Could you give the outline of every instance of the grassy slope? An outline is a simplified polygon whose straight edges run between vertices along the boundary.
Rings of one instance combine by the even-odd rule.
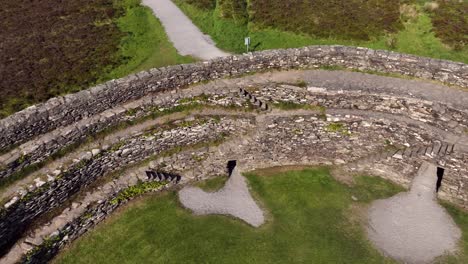
[[[271,29],[265,29],[249,31],[246,25],[236,23],[232,20],[226,19],[217,19],[216,11],[203,10],[185,3],[181,0],[173,0],[195,24],[205,33],[211,35],[213,39],[221,49],[239,53],[245,52],[245,47],[243,42],[244,36],[250,36],[252,40],[252,46],[257,50],[300,47],[310,45],[328,45],[335,44],[367,47],[375,49],[390,49],[387,44],[387,37],[383,37],[369,41],[360,41],[344,40],[329,38],[319,38]],[[464,62],[468,64],[468,47],[460,51],[455,51],[447,47],[436,37],[432,31],[432,24],[428,15],[421,10],[418,18],[413,20],[409,20],[405,25],[405,29],[396,34],[397,44],[395,51],[423,56]]]
[[[140,5],[141,0],[114,0],[114,10],[125,10],[124,15],[112,20],[100,21],[95,21],[94,24],[105,23],[116,24],[119,30],[124,33],[124,36],[114,44],[118,46],[118,50],[110,54],[103,54],[109,50],[102,51],[96,50],[94,54],[88,56],[94,56],[99,58],[95,59],[100,62],[109,57],[114,58],[112,65],[104,63],[101,65],[94,65],[93,69],[87,66],[85,67],[77,63],[72,63],[74,71],[70,73],[67,69],[63,69],[69,74],[75,74],[70,79],[80,79],[72,82],[61,81],[50,87],[41,86],[45,91],[46,96],[40,98],[36,98],[18,93],[14,96],[8,97],[0,108],[0,118],[4,117],[25,108],[30,105],[43,101],[51,97],[79,91],[95,84],[103,82],[112,79],[123,77],[131,73],[156,67],[185,63],[195,61],[190,57],[179,55],[168,39],[163,27],[159,21],[148,7]],[[60,47],[66,47],[67,43],[56,43]],[[102,38],[111,37],[102,34]],[[76,27],[83,26],[76,23]]]
[[[461,228],[462,232],[462,238],[460,242],[460,251],[458,255],[454,256],[450,256],[442,258],[438,261],[436,263],[440,264],[444,263],[451,264],[464,263],[468,263],[468,213],[451,204],[442,201],[442,205],[446,208],[448,212],[453,218],[456,224]]]
[[[217,191],[223,187],[228,179],[228,177],[224,176],[220,176],[204,181],[198,183],[197,186],[198,187],[207,192],[213,192]]]
[[[179,55],[168,39],[163,27],[159,21],[153,14],[150,8],[140,5],[141,0],[127,0],[117,3],[127,10],[126,15],[117,20],[117,24],[120,30],[128,35],[121,40],[119,55],[123,58],[122,65],[110,71],[101,81],[122,77],[131,73],[152,68],[184,63],[193,62],[192,58]]]
[[[112,67],[118,64],[119,60],[116,55],[120,38],[124,36],[113,22],[123,13],[112,6],[112,0],[63,0],[59,5],[53,0],[36,1],[32,4],[29,0],[19,0],[17,1],[0,1],[0,50],[0,103],[0,117],[19,110],[35,102],[42,101],[61,93],[67,93],[77,91],[95,82],[107,67]]]
[[[238,220],[223,216],[208,216],[196,217],[180,207],[175,193],[149,197],[138,202],[136,206],[127,207],[93,232],[82,237],[57,259],[55,263],[394,263],[390,260],[382,257],[366,240],[361,224],[356,219],[356,214],[351,214],[350,208],[364,208],[369,201],[392,195],[403,190],[378,178],[363,177],[359,179],[355,187],[350,188],[333,180],[326,169],[308,169],[301,171],[283,172],[273,176],[257,176],[249,173],[248,178],[254,193],[268,210],[270,221],[257,230]],[[351,195],[362,199],[358,202],[352,202]],[[346,216],[353,216],[353,220]]]

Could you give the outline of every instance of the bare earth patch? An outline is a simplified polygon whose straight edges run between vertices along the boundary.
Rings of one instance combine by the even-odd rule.
[[[436,187],[437,178],[436,174],[437,168],[433,165],[429,163],[423,163],[414,180],[410,192],[402,193],[387,199],[374,201],[369,210],[369,224],[367,229],[369,238],[381,251],[395,259],[404,263],[429,263],[439,256],[449,253],[454,253],[457,248],[457,244],[461,236],[461,232],[447,213],[437,202],[436,197]]]
[[[245,179],[240,173],[236,167],[223,188],[216,192],[208,193],[197,187],[186,187],[179,191],[179,199],[185,207],[193,211],[194,214],[199,215],[216,214],[231,215],[242,220],[255,227],[258,227],[265,222],[265,218],[263,212],[257,204],[251,195]]]

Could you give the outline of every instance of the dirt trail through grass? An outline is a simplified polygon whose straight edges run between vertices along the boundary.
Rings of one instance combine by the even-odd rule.
[[[205,60],[230,55],[218,49],[208,35],[204,35],[185,15],[171,0],[142,0],[143,3],[152,9],[156,16],[159,18],[163,25],[167,34],[177,50],[182,55],[188,55]]]

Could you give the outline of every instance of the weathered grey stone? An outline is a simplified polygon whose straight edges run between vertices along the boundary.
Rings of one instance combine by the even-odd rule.
[[[101,151],[100,149],[92,149],[91,153],[92,151],[92,156],[94,156],[98,155]]]
[[[270,118],[258,132],[258,137],[247,139],[234,146],[212,147],[205,151],[216,151],[218,160],[206,163],[202,169],[207,174],[215,175],[224,169],[224,159],[242,159],[250,164],[282,165],[287,164],[347,164],[373,153],[366,161],[380,163],[383,158],[394,156],[384,161],[395,167],[402,164],[415,168],[413,156],[419,154],[416,158],[433,160],[457,173],[448,173],[441,194],[460,204],[468,204],[467,192],[460,181],[466,171],[466,159],[462,147],[457,147],[455,152],[446,159],[440,156],[445,146],[432,144],[433,140],[443,141],[446,134],[460,134],[468,125],[467,113],[446,103],[439,103],[435,108],[431,102],[390,93],[352,89],[348,90],[330,88],[309,90],[291,85],[264,85],[251,92],[252,86],[245,86],[245,93],[258,105],[282,101],[323,107],[316,116],[301,115]],[[22,166],[9,168],[4,175],[8,175],[48,155],[85,137],[122,122],[143,116],[149,108],[158,107],[159,111],[181,104],[180,99],[189,97],[196,92],[179,90],[178,87],[197,82],[238,75],[265,69],[287,69],[299,67],[311,67],[329,64],[361,69],[400,73],[415,76],[431,76],[440,64],[436,61],[399,54],[356,48],[323,46],[289,50],[271,51],[245,56],[236,56],[192,65],[167,67],[145,74],[110,82],[99,88],[93,89],[78,96],[68,96],[30,108],[16,115],[17,119],[13,123],[8,119],[0,122],[0,131],[19,131],[18,141],[65,125],[61,133],[54,132],[37,141],[38,147],[25,145]],[[94,149],[86,153],[67,168],[54,174],[59,177],[48,177],[47,184],[31,185],[27,200],[12,204],[0,216],[0,243],[11,243],[19,233],[14,229],[26,227],[37,217],[61,205],[83,187],[89,185],[104,174],[144,159],[149,156],[171,148],[213,139],[220,133],[230,134],[234,130],[248,127],[252,124],[251,120],[238,119],[235,124],[223,122],[206,130],[196,125],[148,136],[138,130],[131,139],[115,151],[108,145],[99,152]],[[156,168],[163,167],[170,171],[187,171],[195,168],[193,154],[177,158],[169,157],[159,159],[151,166]],[[244,103],[245,99],[235,101],[230,93],[238,93],[238,87],[227,87],[228,81],[219,81],[226,91],[217,90],[214,84],[196,88],[199,95],[205,89],[218,96],[223,95],[225,103]],[[385,139],[391,140],[397,146],[406,146],[405,150],[381,153]],[[466,74],[444,66],[454,74],[462,77],[455,82],[459,85],[466,86]],[[344,126],[342,131],[329,131],[328,126],[333,122],[340,122]],[[447,131],[447,124],[451,120],[457,123],[457,131]],[[102,219],[107,211],[94,211],[95,219]],[[131,101],[148,95],[152,97],[145,98],[146,105]],[[117,182],[112,186],[117,191],[128,183]],[[191,178],[199,177],[198,172],[188,171]],[[102,198],[100,205],[113,207]],[[209,98],[210,103],[217,102],[214,95]],[[374,56],[370,62],[361,56]],[[445,74],[437,80],[449,80]],[[402,176],[396,182],[405,182],[406,178]],[[89,226],[76,229],[85,232]],[[328,120],[322,119],[326,111]],[[219,165],[219,160],[223,160],[223,166]],[[29,125],[34,122],[33,130]],[[337,109],[344,110],[337,114]]]
[[[32,137],[51,130],[57,127],[67,125],[89,116],[102,112],[107,109],[128,101],[137,99],[152,92],[159,91],[158,86],[167,89],[172,89],[206,80],[213,80],[218,78],[238,76],[247,73],[270,69],[284,69],[325,66],[340,66],[359,69],[393,73],[428,78],[457,85],[464,87],[468,87],[468,66],[462,63],[430,59],[431,63],[427,66],[427,59],[415,56],[384,51],[373,51],[368,49],[338,46],[312,46],[298,49],[262,51],[243,56],[234,56],[216,59],[211,61],[185,65],[184,67],[178,66],[165,67],[111,81],[93,88],[63,97],[54,98],[44,103],[26,109],[0,121],[2,132],[0,139],[0,149],[4,149],[13,144],[24,142]]]

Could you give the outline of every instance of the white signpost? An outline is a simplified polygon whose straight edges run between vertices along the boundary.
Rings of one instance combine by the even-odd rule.
[[[249,52],[249,48],[251,41],[250,37],[245,37],[245,43],[247,51],[247,54]]]

